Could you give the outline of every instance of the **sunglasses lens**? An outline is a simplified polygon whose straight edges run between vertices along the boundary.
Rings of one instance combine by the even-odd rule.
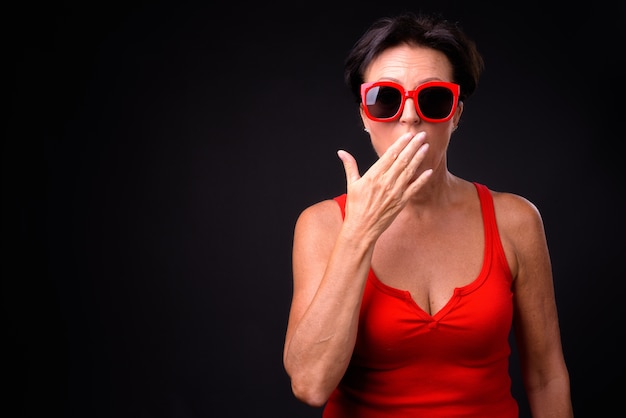
[[[443,119],[450,115],[454,102],[454,96],[452,91],[446,87],[436,86],[425,88],[418,93],[418,102],[420,110],[425,117],[433,119]]]
[[[388,86],[376,86],[366,91],[365,103],[368,111],[373,117],[382,119],[391,118],[398,112],[402,102],[402,94],[398,89]]]

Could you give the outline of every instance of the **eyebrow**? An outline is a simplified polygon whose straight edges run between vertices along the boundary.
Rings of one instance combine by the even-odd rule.
[[[430,77],[419,81],[421,82],[415,87],[431,81],[446,81],[442,79],[437,77]],[[383,77],[375,81],[390,81],[402,85],[402,84],[399,80],[392,77]]]

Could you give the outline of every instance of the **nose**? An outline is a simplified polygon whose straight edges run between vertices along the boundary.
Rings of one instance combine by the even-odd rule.
[[[421,120],[417,112],[415,102],[413,98],[407,97],[401,114],[399,120],[402,123],[409,124],[413,124],[417,123]]]

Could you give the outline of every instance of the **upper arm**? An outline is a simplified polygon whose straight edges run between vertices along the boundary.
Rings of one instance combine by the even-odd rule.
[[[514,328],[521,361],[524,367],[526,377],[533,376],[538,379],[547,377],[542,374],[558,370],[562,365],[562,350],[553,282],[552,267],[542,217],[536,206],[522,197],[509,194],[498,194],[494,198],[499,227],[513,276],[514,308]]]
[[[342,221],[340,209],[337,203],[332,200],[325,200],[306,208],[297,219],[294,230],[292,255],[293,291],[286,335],[285,350],[290,339],[292,331],[306,311],[314,297],[321,282],[337,236],[341,227]]]

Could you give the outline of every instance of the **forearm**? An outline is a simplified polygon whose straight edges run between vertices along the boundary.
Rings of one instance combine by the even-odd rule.
[[[350,360],[356,339],[359,313],[363,291],[369,270],[374,244],[365,241],[350,233],[342,233],[338,237],[325,270],[322,280],[311,302],[292,332],[286,348],[284,361],[287,372],[290,376],[294,393],[300,400],[313,405],[322,405],[339,382],[344,374]]]
[[[571,401],[569,385],[569,380],[566,376],[561,378],[555,379],[550,381],[544,386],[527,389],[527,396],[533,418],[571,418],[574,416]]]

